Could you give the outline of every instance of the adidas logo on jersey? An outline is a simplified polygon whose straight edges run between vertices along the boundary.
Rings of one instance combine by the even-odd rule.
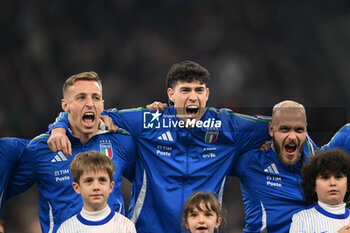
[[[166,141],[170,141],[172,142],[174,141],[172,136],[169,130],[167,131],[157,138],[160,140]]]
[[[264,169],[264,173],[265,172],[271,173],[266,175],[266,185],[269,186],[278,187],[282,187],[282,179],[279,175],[278,177],[279,172],[275,164],[276,163],[272,163],[272,164],[268,166],[268,167]]]
[[[263,170],[266,172],[271,172],[269,173],[279,174],[279,172],[275,164],[273,162],[272,164]]]
[[[63,153],[62,151],[59,151],[51,161],[52,163],[64,161],[67,161],[67,159]]]

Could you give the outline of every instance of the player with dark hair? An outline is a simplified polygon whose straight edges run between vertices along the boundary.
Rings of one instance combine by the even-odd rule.
[[[136,162],[135,177],[133,184],[129,210],[129,217],[135,224],[138,232],[181,232],[181,220],[182,209],[186,200],[194,192],[200,190],[215,193],[221,202],[222,200],[227,177],[230,173],[232,166],[240,154],[258,146],[269,139],[268,130],[268,123],[271,118],[247,116],[235,113],[228,109],[207,108],[206,103],[209,96],[209,89],[206,84],[210,78],[209,72],[203,67],[193,61],[185,61],[173,65],[167,75],[167,93],[170,101],[174,103],[174,106],[166,107],[164,111],[153,111],[143,108],[130,109],[119,111],[112,109],[105,112],[113,121],[117,125],[128,130],[135,139],[139,157]],[[57,134],[63,137],[66,132],[62,129],[54,129],[51,134],[56,134],[57,143],[51,141],[53,150],[62,149],[62,147],[57,147],[63,139],[57,139]],[[67,119],[60,119],[52,126],[67,128]]]
[[[64,85],[63,92],[63,98],[61,102],[63,110],[67,112],[70,127],[68,131],[68,138],[71,143],[73,156],[65,156],[61,151],[57,152],[52,152],[47,144],[49,134],[43,134],[38,136],[31,141],[23,153],[27,158],[31,158],[32,169],[32,173],[28,175],[20,177],[14,182],[11,181],[9,188],[10,193],[22,190],[38,181],[39,199],[39,216],[42,232],[56,232],[61,223],[81,210],[83,203],[80,197],[72,188],[72,180],[69,168],[72,161],[77,153],[84,151],[99,151],[111,158],[117,167],[116,172],[114,177],[115,187],[107,202],[112,210],[124,214],[124,204],[120,189],[122,176],[123,175],[130,180],[132,180],[135,161],[136,148],[132,137],[125,131],[121,129],[116,133],[112,133],[106,130],[103,123],[100,122],[100,116],[104,106],[101,81],[95,72],[84,72],[72,76],[67,79]]]

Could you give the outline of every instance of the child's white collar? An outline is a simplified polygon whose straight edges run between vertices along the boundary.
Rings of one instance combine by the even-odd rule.
[[[111,210],[109,206],[105,207],[105,208],[99,211],[93,212],[86,211],[83,207],[81,211],[81,213],[80,211],[81,216],[87,220],[92,221],[99,221],[105,219],[111,212]]]
[[[332,213],[333,214],[344,214],[345,212],[345,210],[346,204],[344,203],[336,205],[327,204],[322,202],[318,201],[318,203],[320,207],[328,212]]]

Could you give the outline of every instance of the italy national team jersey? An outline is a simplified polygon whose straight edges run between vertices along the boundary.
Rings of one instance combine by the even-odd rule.
[[[329,143],[321,147],[321,150],[327,150],[333,148],[340,148],[347,151],[350,155],[350,123],[347,124],[342,127],[342,128],[338,130],[332,138]]]
[[[345,207],[344,203],[344,210],[345,210],[344,214],[336,214],[329,212],[321,207],[320,205],[317,205],[313,208],[301,211],[297,213],[293,216],[292,222],[290,230],[290,233],[310,233],[308,232],[316,233],[320,233],[324,232],[331,233],[337,233],[340,228],[346,225],[350,224],[350,220],[349,209]]]
[[[21,160],[23,151],[30,140],[17,138],[1,138],[0,141],[0,216],[1,216],[3,209],[4,204],[6,199],[10,198],[10,196],[7,196],[7,189],[10,179],[14,181],[17,179],[17,176],[25,175],[29,171],[31,170],[29,163],[25,163]]]
[[[295,165],[286,165],[280,162],[278,157],[272,148],[266,151],[262,151],[259,149],[255,149],[241,155],[238,161],[231,172],[240,179],[241,188],[244,207],[246,224],[243,232],[249,233],[266,232],[288,233],[293,214],[305,209],[312,207],[304,199],[301,184],[301,169],[304,162],[307,161],[310,155],[314,154],[314,143],[307,137],[303,154],[299,160]]]
[[[268,125],[270,118],[260,117],[252,117],[234,113],[227,109],[221,109],[207,108],[200,121],[191,120],[184,122],[177,118],[174,107],[169,107],[164,112],[152,111],[142,108],[123,110],[119,112],[114,108],[105,113],[111,117],[116,125],[124,128],[130,132],[135,139],[139,156],[136,162],[136,166],[129,209],[129,217],[135,224],[138,233],[155,233],[162,232],[173,233],[182,232],[181,227],[183,208],[185,202],[192,193],[198,191],[206,191],[215,193],[221,202],[227,177],[230,173],[232,166],[240,154],[253,148],[269,140]],[[53,127],[66,127],[67,119],[62,120],[60,115]]]
[[[31,158],[32,168],[32,174],[17,179],[16,183],[10,183],[9,188],[10,193],[17,192],[22,188],[32,184],[38,181],[39,201],[39,216],[42,232],[47,233],[56,232],[62,222],[79,212],[83,206],[82,197],[73,191],[72,184],[73,180],[70,171],[70,165],[76,154],[85,151],[99,151],[110,157],[116,166],[114,179],[115,185],[113,190],[108,199],[108,203],[112,210],[124,214],[124,202],[120,191],[122,175],[131,180],[133,179],[133,174],[135,162],[136,148],[132,138],[126,131],[120,130],[116,133],[110,133],[107,131],[100,131],[95,135],[86,143],[82,144],[79,139],[69,133],[67,133],[72,145],[72,156],[65,156],[62,151],[52,152],[47,145],[47,141],[50,135],[46,134],[39,135],[31,141],[26,149],[23,153],[23,157]]]

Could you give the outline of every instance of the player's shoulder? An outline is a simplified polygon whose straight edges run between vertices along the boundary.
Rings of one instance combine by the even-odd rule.
[[[3,137],[5,138],[0,138],[0,145],[2,148],[11,147],[19,149],[24,147],[31,141],[27,139],[18,138],[14,137]]]
[[[45,143],[46,145],[48,138],[49,140],[50,134],[46,133],[42,133],[44,134],[41,134],[35,137],[29,142],[28,146],[38,145],[41,144]]]
[[[50,136],[50,134],[44,133],[45,134],[41,134],[33,138],[28,144],[26,150],[29,151],[38,151],[38,150],[46,148],[49,149],[47,142]]]
[[[264,151],[259,148],[254,148],[240,155],[239,160],[240,163],[244,162],[248,164],[246,165],[249,166],[255,167],[257,163],[261,164],[265,164],[275,160],[273,153],[274,153],[272,149],[269,149]]]
[[[272,119],[271,118],[270,116],[256,115],[249,115],[241,113],[234,112],[234,111],[228,108],[217,108],[209,107],[207,110],[208,114],[213,115],[214,115],[219,118],[227,118],[234,119],[238,121],[249,122],[268,122]]]
[[[150,110],[149,110],[143,107],[138,107],[136,108],[131,108],[118,110],[118,114],[119,113],[122,114],[131,113],[135,113],[147,111],[152,111]],[[112,111],[116,112],[117,110],[113,109]]]
[[[348,124],[343,125],[340,129],[339,131],[346,132],[350,132],[350,123],[346,123]]]
[[[131,137],[131,134],[126,130],[122,128],[120,128],[114,133],[120,137]]]
[[[231,109],[225,108],[219,108],[209,107],[208,106],[207,111],[210,115],[225,116],[234,115],[234,113]]]
[[[112,133],[107,133],[108,137],[109,137],[118,144],[119,144],[118,142],[124,143],[124,144],[128,142],[130,143],[133,142],[133,138],[131,134],[126,130],[122,128],[119,128],[116,132]]]

